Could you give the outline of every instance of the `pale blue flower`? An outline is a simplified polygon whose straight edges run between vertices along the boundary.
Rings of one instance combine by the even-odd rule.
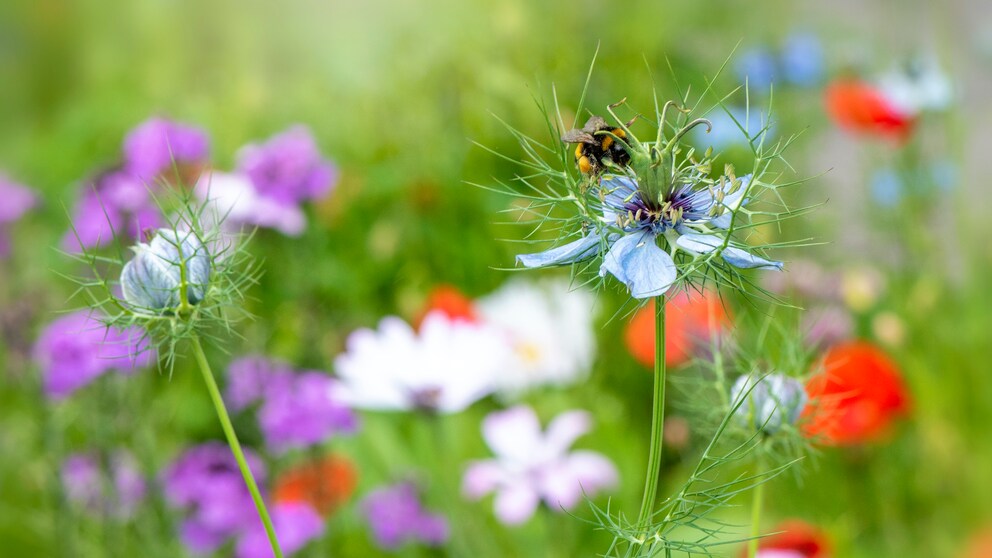
[[[735,71],[740,81],[747,83],[751,91],[763,92],[767,93],[772,84],[776,81],[778,70],[776,57],[772,52],[764,48],[755,47],[744,52],[737,60],[734,66]]]
[[[896,172],[896,171],[890,168],[883,168],[875,171],[872,175],[870,182],[870,190],[873,198],[878,205],[883,207],[890,208],[896,206],[903,198],[905,187],[902,180]]]
[[[781,55],[781,68],[784,79],[788,82],[803,87],[812,87],[821,81],[824,74],[824,57],[822,44],[816,36],[808,33],[794,33],[788,37],[783,45]]]
[[[735,404],[739,404],[735,411],[738,421],[745,425],[770,435],[776,433],[785,425],[794,425],[799,419],[808,399],[804,386],[799,380],[782,374],[772,373],[760,378],[749,375],[739,377],[731,389],[731,401]]]
[[[708,116],[712,129],[698,128],[692,132],[690,137],[695,145],[703,147],[708,146],[719,152],[735,147],[748,147],[751,141],[760,142],[770,142],[774,137],[774,127],[770,124],[766,115],[756,110],[750,111],[743,107],[735,106],[729,106],[724,110],[719,108],[713,111]]]
[[[598,274],[604,277],[609,273],[625,284],[636,299],[663,295],[678,280],[679,272],[673,256],[678,248],[693,256],[717,252],[728,264],[741,268],[782,269],[782,263],[763,259],[731,244],[725,231],[730,227],[735,212],[746,202],[744,198],[750,178],[724,179],[710,187],[687,184],[676,185],[660,204],[646,202],[634,179],[626,176],[614,176],[601,179],[602,209],[605,234],[592,230],[579,239],[540,253],[517,255],[517,261],[529,268],[575,264],[602,254],[602,263]],[[660,248],[656,239],[661,235],[667,239],[670,252]]]
[[[211,260],[206,248],[194,233],[160,229],[149,244],[141,243],[134,247],[135,257],[124,266],[121,276],[121,285],[124,298],[130,304],[138,308],[154,310],[165,310],[179,306],[181,282],[184,278],[188,285],[186,294],[189,304],[198,304],[205,296],[211,270]]]

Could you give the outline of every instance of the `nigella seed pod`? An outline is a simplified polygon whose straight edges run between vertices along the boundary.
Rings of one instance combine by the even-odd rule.
[[[735,412],[739,423],[770,435],[779,431],[783,425],[792,425],[796,423],[806,404],[808,397],[802,383],[796,379],[778,373],[774,373],[760,378],[749,375],[739,377],[731,389],[731,401],[734,405],[740,403]]]
[[[164,310],[179,307],[183,276],[187,283],[186,296],[188,304],[198,304],[205,296],[211,274],[211,260],[205,246],[194,233],[160,229],[150,243],[140,243],[132,248],[136,256],[123,267],[121,281],[124,299],[134,307],[155,310]]]

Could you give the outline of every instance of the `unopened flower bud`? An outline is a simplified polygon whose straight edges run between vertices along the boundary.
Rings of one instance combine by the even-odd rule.
[[[196,304],[203,300],[210,279],[211,265],[210,257],[204,245],[194,233],[160,229],[150,243],[140,243],[134,247],[135,257],[124,266],[121,277],[121,282],[124,299],[134,307],[158,310],[172,309],[180,305],[180,293],[183,277],[186,282],[186,295],[188,303]]]
[[[750,375],[740,376],[731,389],[731,398],[732,404],[740,403],[735,412],[739,422],[768,434],[774,434],[785,424],[795,424],[807,403],[807,395],[803,384],[796,379],[780,374],[774,373],[760,378]]]

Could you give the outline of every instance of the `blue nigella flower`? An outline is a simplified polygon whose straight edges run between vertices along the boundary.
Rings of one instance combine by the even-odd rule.
[[[746,51],[737,59],[734,68],[739,80],[748,83],[749,88],[753,91],[763,92],[767,93],[772,84],[777,80],[778,64],[775,54],[764,48],[755,47]]]
[[[811,87],[820,82],[824,73],[824,58],[822,45],[816,36],[808,33],[794,33],[786,39],[781,51],[781,68],[784,79],[788,82],[803,87]]]
[[[872,175],[870,181],[870,188],[871,194],[875,202],[880,206],[890,208],[898,205],[904,195],[905,186],[896,171],[890,168],[883,168],[875,171]]]
[[[731,244],[725,231],[730,227],[734,214],[744,203],[750,176],[734,179],[725,177],[712,186],[702,187],[694,183],[683,183],[675,186],[656,204],[644,197],[635,180],[627,176],[612,176],[599,181],[603,202],[602,209],[606,235],[593,230],[577,240],[540,253],[517,255],[517,261],[529,268],[574,264],[601,255],[603,259],[599,273],[604,278],[608,272],[625,284],[636,299],[662,295],[677,281],[679,274],[673,256],[678,249],[696,257],[717,252],[724,261],[739,268],[782,269],[782,263],[763,259]],[[665,236],[670,251],[663,250],[657,243],[657,236]]]
[[[770,124],[766,115],[757,111],[749,111],[743,107],[735,106],[729,106],[724,110],[715,110],[708,118],[712,126],[711,130],[705,132],[702,128],[693,131],[690,137],[695,145],[704,147],[708,146],[719,152],[735,147],[748,147],[750,141],[758,142],[763,141],[770,143],[774,137],[774,126]]]

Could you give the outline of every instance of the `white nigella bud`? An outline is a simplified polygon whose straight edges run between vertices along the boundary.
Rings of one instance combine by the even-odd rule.
[[[210,278],[211,260],[206,248],[194,233],[160,229],[150,243],[140,243],[132,248],[136,256],[123,267],[121,281],[124,299],[134,307],[156,310],[172,309],[180,305],[180,293],[182,278],[184,274],[187,284],[187,299],[190,304],[197,304],[204,298]]]
[[[796,379],[782,374],[775,373],[762,377],[747,375],[739,377],[731,389],[731,400],[733,405],[741,402],[736,412],[739,422],[768,434],[774,434],[785,424],[795,424],[806,405],[808,397],[802,383]]]

